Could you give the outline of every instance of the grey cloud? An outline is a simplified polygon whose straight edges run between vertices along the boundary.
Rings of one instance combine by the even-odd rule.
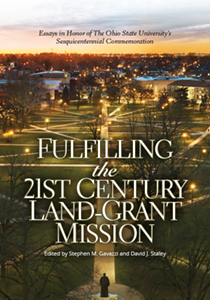
[[[44,1],[38,0],[30,5],[35,14],[27,16],[23,19],[15,21],[3,28],[6,30],[27,30],[36,31],[40,29],[54,29],[58,30],[73,29],[78,30],[99,29],[103,30],[112,29],[119,29],[136,30],[140,29],[153,30],[172,30],[172,39],[175,36],[183,36],[187,34],[190,36],[195,36],[199,35],[206,36],[209,32],[209,27],[205,27],[209,20],[209,4],[207,0],[194,1],[188,0],[167,1],[163,0],[150,0],[144,1],[140,0],[122,0],[119,5],[119,0],[109,0],[102,2],[95,0],[78,0],[73,2],[64,0],[57,1],[47,0]]]

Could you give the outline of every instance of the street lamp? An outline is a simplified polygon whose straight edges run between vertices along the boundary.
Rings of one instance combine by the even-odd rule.
[[[114,168],[115,165],[115,161],[112,160],[111,163],[111,164]]]
[[[202,153],[205,154],[207,153],[207,150],[206,149],[202,149]]]
[[[193,205],[193,192],[195,188],[196,187],[194,183],[193,182],[190,186],[190,187],[192,191],[192,198],[191,202]]]
[[[96,136],[99,136],[101,131],[101,128],[97,128],[96,131]]]
[[[67,104],[65,101],[63,105],[64,111],[64,115],[66,110]]]
[[[187,133],[183,133],[182,136],[184,139],[184,147],[185,145],[185,138],[187,137]]]
[[[28,149],[27,147],[25,150],[26,153],[29,153],[30,151],[29,147]]]
[[[13,130],[10,130],[9,132],[11,143],[12,141],[12,137],[14,133]]]
[[[45,119],[46,129],[48,129],[48,127],[49,119],[47,118]]]
[[[3,135],[7,142],[12,142],[12,137],[14,133],[11,129],[9,132],[5,132]]]

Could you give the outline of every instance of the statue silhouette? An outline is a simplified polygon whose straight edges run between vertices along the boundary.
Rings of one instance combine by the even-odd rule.
[[[100,279],[101,293],[101,297],[108,297],[108,287],[110,284],[108,277],[107,278],[106,273],[104,273],[102,277]]]

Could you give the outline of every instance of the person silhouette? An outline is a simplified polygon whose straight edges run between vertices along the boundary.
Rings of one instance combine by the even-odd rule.
[[[106,273],[104,273],[102,277],[100,279],[101,293],[101,297],[108,297],[108,287],[110,284],[109,279],[106,275]]]

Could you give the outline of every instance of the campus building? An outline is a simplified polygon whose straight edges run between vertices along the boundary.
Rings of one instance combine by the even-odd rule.
[[[38,80],[42,80],[43,82],[43,88],[44,92],[42,96],[43,99],[51,100],[55,100],[57,91],[60,91],[60,85],[64,83],[69,83],[70,77],[69,73],[68,72],[60,71],[43,71],[45,72],[40,72],[31,74],[30,77]]]
[[[144,88],[147,89],[151,89],[153,90],[154,98],[157,102],[159,98],[159,95],[164,89],[167,90],[169,85],[172,84],[177,81],[177,80],[181,82],[186,80],[190,82],[195,82],[198,80],[193,78],[187,78],[189,77],[183,75],[181,76],[160,76],[154,77],[146,76],[133,78],[133,80]]]
[[[169,95],[173,97],[175,97],[176,90],[180,88],[187,88],[188,90],[188,96],[189,100],[194,100],[198,104],[202,103],[201,102],[202,96],[206,95],[209,96],[210,94],[210,81],[201,81],[185,80],[181,80],[183,81],[178,80],[168,84],[167,89]]]

